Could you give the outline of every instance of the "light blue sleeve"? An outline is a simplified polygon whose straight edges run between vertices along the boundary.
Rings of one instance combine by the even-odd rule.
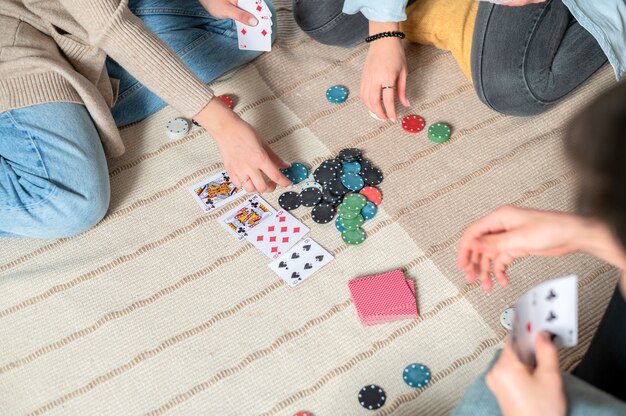
[[[407,16],[405,10],[408,0],[345,0],[343,10],[344,13],[349,14],[354,14],[361,12],[369,21],[384,22],[398,22],[406,20]]]
[[[599,1],[579,0],[563,0],[563,2],[568,8],[577,21],[582,26],[594,36],[603,50],[612,66],[619,81],[626,71],[626,0],[603,0]]]

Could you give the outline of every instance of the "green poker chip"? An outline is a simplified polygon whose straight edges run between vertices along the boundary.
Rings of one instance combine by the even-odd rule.
[[[359,216],[359,211],[350,209],[347,205],[342,203],[337,208],[337,213],[340,218],[350,219],[355,218],[358,214]]]
[[[351,210],[359,212],[367,203],[367,199],[364,195],[356,193],[352,193],[344,197],[343,204],[346,204],[347,208]]]
[[[354,230],[347,230],[342,233],[342,239],[346,244],[353,245],[358,245],[365,241],[365,233],[362,228],[358,228]]]
[[[362,215],[358,214],[353,218],[340,218],[340,223],[342,227],[346,230],[354,230],[358,229],[363,225],[365,221]]]
[[[445,142],[449,140],[451,135],[451,129],[447,124],[443,123],[435,123],[429,127],[428,132],[428,136],[430,140],[436,143],[441,143]]]

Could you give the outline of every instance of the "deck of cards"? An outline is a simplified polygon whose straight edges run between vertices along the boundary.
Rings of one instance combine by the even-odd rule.
[[[258,23],[256,26],[252,26],[246,25],[236,20],[239,49],[242,50],[265,51],[271,51],[272,25],[273,27],[272,14],[264,0],[239,0],[237,6],[241,9],[251,13],[257,19]]]
[[[577,276],[572,275],[544,282],[533,288],[519,299],[515,307],[515,316],[513,324],[512,336],[513,346],[520,360],[529,367],[535,367],[535,344],[537,334],[542,331],[547,331],[552,334],[553,341],[558,348],[576,346],[578,338],[577,286]]]
[[[402,270],[394,270],[385,273],[353,279],[348,282],[348,287],[360,320],[365,325],[372,325],[404,319],[418,318],[419,314],[416,303],[414,284],[412,280],[406,279]]]

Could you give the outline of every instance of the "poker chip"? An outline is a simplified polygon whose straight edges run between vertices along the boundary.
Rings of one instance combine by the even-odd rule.
[[[340,218],[342,217],[337,216],[335,220],[335,225],[336,229],[340,232],[344,232],[345,230],[341,224]]]
[[[428,136],[430,140],[436,143],[441,143],[445,142],[450,139],[451,131],[450,127],[444,123],[435,123],[429,127],[428,132]]]
[[[411,387],[416,388],[421,388],[426,386],[429,382],[431,378],[431,374],[428,368],[422,364],[414,363],[409,365],[404,369],[403,374],[403,379],[406,384]]]
[[[293,415],[294,416],[315,416],[312,413],[304,411],[305,412],[298,412]]]
[[[377,212],[377,208],[375,204],[371,202],[368,201],[365,206],[361,209],[361,214],[365,220],[369,220],[375,217],[375,216]]]
[[[354,148],[346,148],[344,149],[343,149],[339,152],[338,157],[343,163],[357,161],[361,159],[362,153],[360,149]]]
[[[345,217],[340,217],[340,223],[344,230],[356,230],[360,228],[364,223],[364,219],[362,215],[358,214],[352,218],[349,219]]]
[[[309,181],[304,183],[301,188],[302,190],[313,187],[318,189],[321,191],[323,191],[323,189],[322,185],[318,183],[313,181]]]
[[[342,218],[351,219],[355,217],[359,214],[360,211],[351,209],[345,204],[340,204],[337,208],[337,212],[338,216]]]
[[[201,126],[198,122],[193,119],[191,120],[192,122],[192,124],[198,127],[202,127]]]
[[[281,207],[282,208],[288,211],[293,210],[297,208],[301,205],[300,196],[297,192],[288,191],[280,195],[278,202]]]
[[[326,188],[327,189],[333,194],[338,196],[342,196],[346,194],[349,190],[345,187],[339,178],[334,178],[334,179],[327,183]]]
[[[322,165],[328,165],[332,167],[336,170],[338,174],[341,172],[343,163],[339,160],[335,159],[328,159],[323,162],[322,161]]]
[[[360,194],[366,196],[367,200],[375,204],[375,205],[379,205],[382,201],[382,195],[381,191],[377,188],[372,186],[368,186],[363,188],[359,191]]]
[[[365,232],[360,228],[355,230],[345,230],[342,234],[342,239],[346,244],[353,245],[358,245],[365,241]]]
[[[311,214],[313,221],[320,224],[325,224],[331,221],[335,217],[335,212],[334,208],[331,204],[325,203],[321,203],[314,207]]]
[[[176,117],[169,120],[166,124],[166,134],[170,140],[178,140],[184,138],[187,134],[189,132],[190,126],[189,122],[185,119],[180,117]]]
[[[381,170],[375,167],[369,168],[362,168],[360,175],[362,178],[366,186],[375,186],[380,184],[383,180],[383,174]]]
[[[300,202],[302,206],[309,207],[314,207],[322,201],[323,196],[322,191],[314,187],[308,187],[310,188],[303,189],[300,194]]]
[[[326,188],[322,190],[323,197],[322,202],[324,202],[330,204],[334,207],[338,206],[341,202],[341,197],[336,195],[331,192]]]
[[[327,89],[326,93],[326,97],[328,101],[335,104],[339,104],[345,102],[347,99],[349,92],[347,88],[338,84]]]
[[[368,385],[361,389],[358,395],[358,400],[362,407],[369,410],[375,410],[380,409],[384,405],[386,400],[386,396],[384,390],[380,387],[376,385]]]
[[[369,168],[375,167],[369,159],[362,158],[359,162],[361,166],[362,169],[366,168],[370,169]]]
[[[228,108],[233,109],[234,104],[233,100],[230,96],[226,95],[217,96],[218,99],[228,107]]]
[[[504,328],[508,330],[512,330],[515,314],[515,308],[511,307],[506,309],[505,309],[500,316],[500,322]]]
[[[304,164],[295,162],[291,164],[290,168],[280,169],[280,170],[293,184],[297,184],[305,180],[309,175],[309,170]]]
[[[413,134],[417,133],[423,130],[425,126],[425,122],[423,118],[419,116],[415,115],[409,115],[404,117],[402,121],[402,127],[405,132]]]
[[[349,194],[344,197],[343,205],[344,203],[348,209],[359,212],[363,208],[367,202],[366,197],[360,194]]]
[[[344,174],[350,172],[357,173],[357,174],[361,171],[361,166],[359,162],[355,161],[353,162],[347,162],[343,164],[343,172]]]
[[[355,192],[361,190],[365,185],[364,179],[360,175],[353,172],[344,173],[341,177],[341,181],[344,186],[350,190]]]
[[[329,183],[337,177],[337,170],[334,166],[330,164],[323,163],[314,171],[313,176],[316,182],[320,183],[323,185]]]

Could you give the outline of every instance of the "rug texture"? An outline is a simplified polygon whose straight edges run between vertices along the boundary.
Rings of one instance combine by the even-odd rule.
[[[449,53],[416,45],[408,45],[410,109],[401,114],[419,113],[430,124],[441,121],[453,126],[452,140],[436,145],[421,135],[407,135],[398,124],[381,123],[371,118],[357,97],[360,72],[367,50],[364,45],[350,50],[321,46],[296,29],[287,2],[278,2],[278,40],[272,52],[212,83],[215,92],[236,96],[236,112],[256,127],[283,159],[317,165],[346,147],[358,147],[384,171],[383,202],[376,218],[366,224],[367,240],[359,247],[346,247],[332,224],[318,225],[311,220],[310,209],[293,211],[311,230],[310,236],[333,254],[336,259],[298,288],[290,288],[267,267],[269,260],[250,244],[233,240],[215,220],[234,204],[204,215],[185,188],[223,169],[215,145],[207,134],[196,126],[184,140],[168,141],[163,124],[177,113],[170,107],[122,131],[128,152],[110,163],[112,202],[107,216],[98,226],[76,237],[54,241],[4,240],[0,247],[0,414],[5,415],[289,415],[305,409],[319,416],[365,414],[356,398],[363,385],[378,384],[386,390],[387,402],[377,415],[441,415],[449,413],[468,385],[482,372],[507,334],[499,322],[499,314],[529,288],[542,280],[572,273],[580,275],[580,344],[562,355],[563,369],[570,369],[584,354],[615,284],[617,271],[597,260],[581,254],[559,259],[528,259],[513,265],[511,287],[486,294],[476,285],[468,286],[455,266],[457,242],[467,224],[502,204],[561,210],[573,210],[576,173],[563,157],[562,142],[566,123],[588,101],[615,82],[607,66],[557,108],[539,117],[515,118],[497,114],[483,105]],[[347,289],[347,280],[400,267],[415,282],[420,318],[370,327],[361,326]],[[433,377],[427,389],[413,391],[402,382],[402,369],[415,361],[429,366]],[[324,99],[327,87],[339,83],[353,92],[345,103],[335,106]],[[263,197],[276,208],[279,191]]]

